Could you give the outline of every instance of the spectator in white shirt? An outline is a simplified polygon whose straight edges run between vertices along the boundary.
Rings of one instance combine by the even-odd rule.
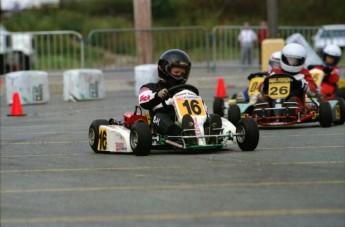
[[[255,43],[257,40],[257,36],[255,32],[251,29],[250,30],[250,26],[249,22],[245,21],[244,26],[240,33],[238,37],[238,41],[240,42],[241,46],[241,64],[244,65],[247,63],[249,65],[251,65],[253,63],[254,53],[254,47]]]

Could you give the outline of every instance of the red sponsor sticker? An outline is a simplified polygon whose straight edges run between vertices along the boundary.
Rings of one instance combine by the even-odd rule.
[[[150,100],[150,95],[143,95],[141,96],[140,97],[140,102],[145,102],[149,100]]]
[[[124,143],[116,143],[115,145],[115,149],[116,151],[120,151],[125,150],[124,145]]]

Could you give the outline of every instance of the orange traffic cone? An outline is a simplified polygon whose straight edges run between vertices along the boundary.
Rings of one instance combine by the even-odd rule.
[[[13,100],[12,104],[11,113],[6,116],[26,116],[26,114],[24,114],[22,108],[20,98],[20,96],[18,92],[15,92],[13,95]]]
[[[224,98],[228,97],[226,93],[226,89],[225,87],[224,80],[221,76],[220,78],[219,76],[218,81],[216,93],[216,98]]]

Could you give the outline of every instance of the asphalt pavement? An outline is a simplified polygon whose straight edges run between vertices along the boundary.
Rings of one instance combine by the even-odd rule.
[[[122,118],[123,112],[132,111],[138,100],[134,92],[134,78],[131,72],[120,73],[106,72],[105,76],[106,84],[106,98],[97,101],[65,102],[61,92],[62,77],[56,74],[50,78],[50,87],[56,89],[51,94],[49,102],[45,104],[22,106],[26,116],[18,117],[7,117],[11,107],[6,105],[4,90],[1,91],[1,105],[0,200],[1,226],[158,226],[340,226],[345,226],[345,125],[322,128],[316,123],[290,127],[260,128],[260,140],[257,149],[252,152],[242,152],[237,145],[232,145],[219,151],[203,151],[193,152],[173,150],[161,151],[154,151],[148,156],[140,157],[129,154],[94,154],[88,143],[88,129],[91,122],[96,119]],[[211,73],[203,71],[191,75],[190,83],[198,87],[207,105],[211,108],[219,76],[224,78],[228,95],[241,91],[246,85],[246,76],[225,70]]]

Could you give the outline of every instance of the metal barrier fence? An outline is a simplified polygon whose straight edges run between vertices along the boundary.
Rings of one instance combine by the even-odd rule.
[[[152,38],[153,52],[153,58],[155,62],[166,49],[177,48],[185,50],[190,56],[193,63],[193,67],[203,67],[214,70],[218,67],[244,67],[240,61],[240,44],[238,40],[238,36],[243,26],[217,26],[212,29],[212,33],[209,33],[206,28],[199,26],[193,27],[180,27],[154,28],[145,30],[125,29],[94,30],[90,32],[86,40],[86,46],[84,46],[84,39],[80,33],[73,31],[21,32],[10,33],[11,35],[1,33],[0,59],[1,73],[24,69],[51,70],[64,70],[74,68],[98,68],[104,70],[132,70],[134,66],[139,64],[137,56],[136,35],[141,32],[149,32]],[[295,33],[299,33],[313,46],[312,36],[316,34],[318,27],[303,27],[281,26],[278,28],[279,36],[284,39]],[[255,58],[252,67],[259,67],[259,49],[255,47]],[[250,26],[257,34],[260,26]]]
[[[215,26],[212,31],[212,40],[213,58],[212,67],[214,71],[218,67],[243,67],[248,66],[242,64],[240,60],[241,56],[240,57],[241,49],[240,44],[238,40],[238,36],[244,26]],[[285,39],[294,34],[299,32],[312,46],[312,36],[316,34],[316,32],[319,27],[295,27],[282,26],[278,27],[279,38]],[[256,67],[260,67],[259,56],[260,54],[259,49],[257,44],[254,49],[254,60],[251,66]],[[259,26],[252,26],[250,27],[257,35],[260,28]]]
[[[20,70],[58,70],[72,68],[84,68],[84,43],[82,35],[74,31],[47,31],[45,32],[20,32],[2,33],[0,37],[1,39],[1,54],[0,58],[1,74],[8,72]]]
[[[94,30],[89,33],[87,41],[88,45],[88,65],[91,67],[99,67],[110,70],[132,68],[140,63],[138,63],[136,44],[136,35],[143,32],[151,32],[153,51],[153,56],[154,62],[165,50],[174,48],[181,49],[187,52],[193,61],[193,66],[198,65],[209,67],[210,62],[209,39],[207,30],[204,27],[196,26],[194,27],[182,27],[154,28],[145,30],[129,29],[120,29]]]

